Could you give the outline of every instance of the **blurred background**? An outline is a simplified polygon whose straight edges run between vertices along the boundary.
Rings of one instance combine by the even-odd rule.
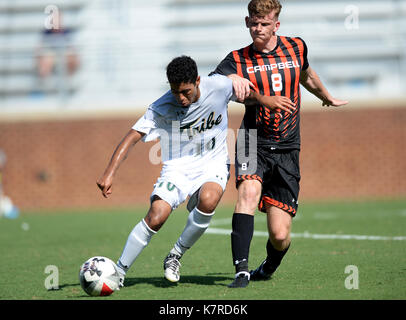
[[[0,148],[4,153],[1,180],[3,193],[11,198],[16,206],[25,210],[88,207],[147,205],[153,184],[160,171],[160,165],[148,161],[153,143],[138,145],[118,173],[113,197],[107,200],[101,197],[95,183],[107,164],[116,145],[151,103],[168,89],[164,68],[173,57],[183,54],[192,56],[196,60],[201,75],[207,75],[232,50],[247,46],[251,41],[243,19],[247,14],[247,0],[52,0],[0,0]],[[282,0],[280,35],[301,37],[307,42],[310,63],[331,93],[338,98],[350,100],[350,104],[341,109],[323,108],[318,100],[303,89],[301,166],[302,176],[300,201],[329,201],[406,198],[406,0],[354,0],[350,1]],[[243,106],[230,103],[230,128],[236,132],[242,118]],[[233,204],[236,198],[233,171],[223,202]],[[231,134],[230,147],[232,152],[233,143]]]

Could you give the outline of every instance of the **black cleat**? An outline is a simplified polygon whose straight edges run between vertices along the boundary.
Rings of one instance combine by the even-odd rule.
[[[264,260],[258,268],[249,272],[250,274],[250,279],[253,281],[263,281],[271,279],[272,273],[268,273],[264,271],[264,264],[265,264],[267,260]]]
[[[244,288],[248,286],[250,278],[250,276],[248,272],[240,272],[236,274],[234,281],[230,284],[227,286],[230,288]]]

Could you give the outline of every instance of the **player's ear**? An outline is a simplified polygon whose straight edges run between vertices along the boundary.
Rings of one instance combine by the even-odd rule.
[[[247,15],[245,18],[245,23],[247,28],[249,28],[249,18]]]
[[[195,83],[195,84],[197,88],[200,84],[200,76],[198,76]]]
[[[280,26],[280,21],[279,20],[275,23],[275,27],[273,31],[275,33],[279,30]]]

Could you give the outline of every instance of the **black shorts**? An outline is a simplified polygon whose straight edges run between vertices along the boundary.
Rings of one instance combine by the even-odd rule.
[[[247,154],[248,149],[243,145],[240,147],[237,143],[236,152],[236,160],[235,164],[236,180],[237,188],[241,181],[248,180],[257,180],[261,182],[262,186],[262,193],[258,208],[261,212],[266,212],[267,205],[279,207],[293,216],[295,216],[298,206],[299,184],[300,180],[299,153],[299,149],[279,150],[271,150],[268,148],[257,146],[256,151],[252,150]]]

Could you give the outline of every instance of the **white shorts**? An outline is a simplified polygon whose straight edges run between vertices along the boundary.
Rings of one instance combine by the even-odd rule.
[[[159,177],[154,185],[154,189],[150,197],[151,202],[154,196],[158,196],[169,204],[173,210],[175,209],[186,200],[188,196],[192,196],[202,185],[208,182],[214,182],[219,184],[224,192],[229,176],[229,164],[217,164],[213,162],[203,168],[189,172],[179,169],[167,168],[163,168],[161,172],[161,176]]]

